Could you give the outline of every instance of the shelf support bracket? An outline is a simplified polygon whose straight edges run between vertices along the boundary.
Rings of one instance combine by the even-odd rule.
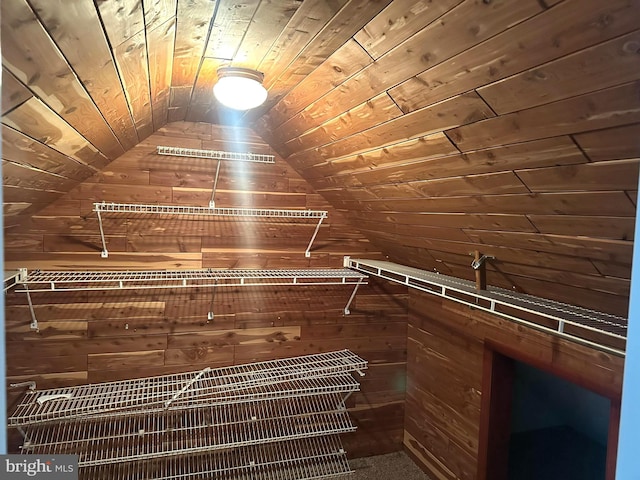
[[[310,250],[313,243],[319,231],[319,230],[325,216],[321,216],[323,217],[320,217],[318,223],[312,236],[305,252],[305,257],[310,257]]]
[[[342,410],[346,410],[346,402],[352,394],[354,392],[348,392],[341,400],[339,404],[338,403],[338,408]]]
[[[34,381],[26,381],[24,382],[8,384],[10,389],[16,388],[27,387],[31,391],[35,391],[36,389],[36,382]]]
[[[202,376],[211,371],[211,367],[207,367],[202,370],[192,379],[180,390],[175,394],[174,394],[172,398],[168,400],[164,403],[166,409],[179,397],[190,388],[193,384],[199,380]]]
[[[105,239],[102,220],[100,212],[100,210],[96,204],[96,212],[99,224],[99,229],[101,237],[102,246],[103,248],[101,252],[101,257],[104,258],[108,258],[108,252]]]
[[[32,300],[30,294],[30,293],[27,282],[23,283],[25,290],[25,291],[27,298],[29,309],[31,317],[30,329],[34,331],[39,331],[38,322],[33,306]]]
[[[212,295],[210,303],[210,308],[208,313],[207,314],[207,324],[210,321],[214,320],[214,306],[215,298],[217,283],[217,279],[214,279],[214,284],[212,288]]]
[[[349,308],[353,300],[360,285],[362,284],[363,280],[362,278],[359,278],[357,283],[356,283],[344,309],[344,313],[345,315],[349,315],[350,314],[350,310]]]
[[[219,175],[221,160],[218,160],[212,189],[212,193],[209,205],[210,208],[215,208],[215,194],[216,192]]]

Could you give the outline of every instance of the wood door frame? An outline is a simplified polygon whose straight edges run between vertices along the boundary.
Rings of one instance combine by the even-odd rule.
[[[551,364],[530,357],[509,347],[486,342],[483,361],[482,391],[479,435],[477,480],[506,480],[508,471],[508,440],[511,429],[511,409],[512,389],[515,376],[514,361],[522,362],[606,397],[610,400],[609,422],[607,445],[605,480],[615,480],[615,468],[616,464],[621,400],[619,393],[591,382],[578,375],[556,368]]]

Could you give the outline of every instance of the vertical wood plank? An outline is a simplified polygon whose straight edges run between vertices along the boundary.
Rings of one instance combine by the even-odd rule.
[[[210,24],[214,10],[217,4],[217,0],[196,0],[192,2],[178,2],[174,57],[173,61],[170,100],[170,121],[184,120],[188,107],[192,89],[195,83],[196,75],[200,66],[202,56],[207,43]]]
[[[98,13],[92,0],[76,0],[71,3],[65,0],[34,0],[30,2],[45,27],[93,99],[125,150],[129,149],[137,143],[138,139],[124,91]]]
[[[173,52],[175,40],[175,18],[171,17],[163,23],[150,30],[147,30],[147,43],[152,106],[153,127],[154,131],[167,123],[169,106],[171,77],[173,58]]]
[[[4,2],[2,7],[3,23],[3,65],[28,87],[50,108],[58,114],[108,158],[113,159],[123,153],[124,149],[66,60],[25,0],[17,0],[9,2]]]

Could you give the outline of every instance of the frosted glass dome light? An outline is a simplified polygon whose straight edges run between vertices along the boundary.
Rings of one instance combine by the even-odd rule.
[[[248,110],[263,104],[267,97],[267,90],[263,87],[262,82],[264,78],[264,74],[254,70],[244,68],[228,67],[218,68],[218,81],[213,88],[213,92],[216,99],[223,105],[236,110]]]

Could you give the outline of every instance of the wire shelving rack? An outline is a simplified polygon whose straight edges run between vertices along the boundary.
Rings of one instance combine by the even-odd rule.
[[[511,320],[617,356],[625,356],[624,345],[626,339],[628,320],[622,317],[492,286],[488,286],[486,290],[477,290],[474,282],[446,275],[397,264],[391,262],[344,257],[344,266],[438,296],[507,318]],[[546,319],[555,325],[551,327],[540,319]]]
[[[201,454],[171,457],[163,459],[121,463],[114,465],[102,465],[83,468],[86,477],[95,480],[125,479],[130,480],[192,480],[206,478],[213,478],[221,480],[305,480],[336,477],[351,472],[338,435],[327,435],[320,437],[314,437],[241,447],[227,450],[216,450]]]
[[[168,289],[179,288],[197,288],[286,286],[351,285],[353,290],[343,311],[345,315],[351,314],[349,308],[360,285],[367,283],[367,275],[347,268],[335,269],[320,269],[274,270],[220,269],[164,270],[110,271],[49,271],[20,269],[20,275],[15,277],[16,292],[25,293],[29,303],[31,318],[31,329],[38,330],[38,323],[31,299],[31,293],[40,292],[58,292],[81,291]]]
[[[275,156],[270,154],[262,154],[246,152],[234,152],[214,150],[185,148],[165,146],[157,146],[157,154],[168,156],[176,156],[194,158],[201,158],[218,160],[243,161],[261,163],[275,163]]]
[[[360,389],[353,373],[364,375],[368,362],[347,350],[171,375],[39,391],[35,389],[27,391],[8,421],[9,426],[18,429],[23,437],[22,452],[26,454],[78,454],[81,479],[147,479],[200,478],[203,474],[227,479],[324,478],[351,473],[338,434],[354,431],[345,403],[348,397]]]
[[[17,292],[35,292],[104,290],[153,289],[172,288],[261,286],[284,285],[357,285],[366,282],[367,275],[351,269],[326,269],[273,269],[269,270],[245,269],[202,269],[180,270],[127,270],[79,271],[65,270],[59,271],[33,270],[26,272],[17,281]]]
[[[292,219],[317,219],[318,222],[305,252],[305,257],[310,257],[310,250],[319,231],[322,221],[328,216],[328,211],[320,210],[288,209],[233,208],[197,206],[145,204],[136,204],[105,202],[94,202],[94,210],[97,215],[103,250],[100,255],[106,259],[108,255],[102,218],[102,213],[135,214],[178,215],[209,217],[245,218],[250,217],[274,217]]]

